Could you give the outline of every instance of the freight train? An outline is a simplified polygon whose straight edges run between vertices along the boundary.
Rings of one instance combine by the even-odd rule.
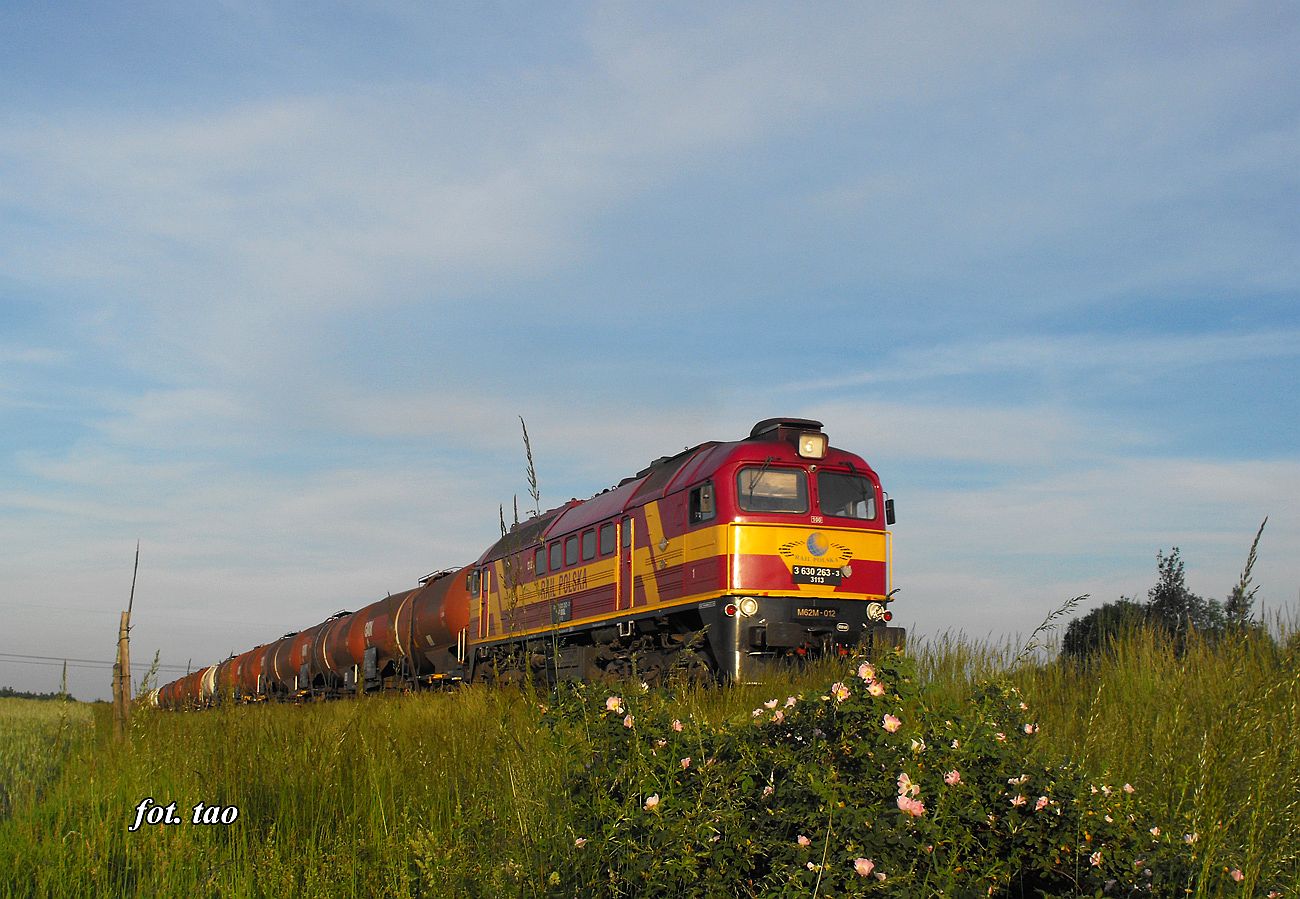
[[[195,708],[225,701],[300,700],[390,689],[414,689],[454,683],[635,677],[653,683],[672,674],[744,682],[769,666],[872,645],[901,645],[905,631],[892,625],[891,534],[895,511],[874,470],[858,455],[832,447],[820,421],[781,417],[760,421],[743,440],[703,443],[652,464],[586,501],[574,500],[517,524],[470,565],[430,573],[414,587],[187,675],[156,690],[151,701],[167,709]]]

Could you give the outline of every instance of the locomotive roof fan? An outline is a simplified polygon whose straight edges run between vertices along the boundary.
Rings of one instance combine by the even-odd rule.
[[[828,444],[827,436],[822,432],[823,424],[816,420],[785,418],[773,418],[758,422],[751,431],[750,439],[764,439],[783,440],[794,443],[801,458],[820,459],[825,456]]]

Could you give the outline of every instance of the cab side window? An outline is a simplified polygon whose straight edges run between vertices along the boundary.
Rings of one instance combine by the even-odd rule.
[[[575,535],[567,538],[565,542],[564,559],[565,566],[576,564],[578,560],[578,537]]]
[[[716,506],[713,483],[707,482],[690,491],[688,507],[689,523],[695,524],[713,519],[716,514]]]
[[[615,526],[611,521],[601,526],[599,534],[599,551],[602,556],[608,555],[614,553],[616,540],[615,533]]]
[[[549,560],[548,571],[553,572],[558,571],[562,566],[562,543],[558,540],[550,544],[549,549]]]
[[[546,566],[545,551],[543,547],[539,547],[535,550],[534,561],[534,574],[540,576],[546,572]]]
[[[581,546],[582,560],[587,561],[593,559],[596,554],[596,530],[586,530],[581,537]]]

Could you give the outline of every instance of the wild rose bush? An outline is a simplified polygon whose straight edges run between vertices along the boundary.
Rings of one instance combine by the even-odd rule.
[[[614,693],[591,685],[570,688],[559,696],[544,719],[575,755],[570,862],[552,883],[557,895],[658,896],[879,896],[1170,895],[1182,892],[1196,872],[1195,839],[1172,824],[1149,819],[1138,787],[1091,778],[1073,764],[1048,765],[1036,760],[1037,722],[1015,688],[1002,681],[983,684],[962,707],[931,706],[917,689],[907,657],[895,652],[871,662],[860,659],[822,693],[772,697],[745,718],[716,726],[675,716],[672,695],[633,688]]]

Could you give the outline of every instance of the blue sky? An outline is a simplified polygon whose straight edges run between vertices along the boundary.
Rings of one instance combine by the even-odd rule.
[[[590,495],[682,445],[741,436],[757,419],[784,414],[821,418],[834,442],[871,460],[900,507],[895,556],[900,618],[918,633],[1023,634],[1069,596],[1145,595],[1158,549],[1181,546],[1193,589],[1221,599],[1235,580],[1259,520],[1270,515],[1255,576],[1269,608],[1295,611],[1300,584],[1300,400],[1300,87],[1293,76],[1300,17],[1291,5],[1001,6],[447,4],[226,4],[7,4],[0,12],[0,566],[0,653],[110,659],[136,538],[143,543],[133,656],[199,666],[405,587],[427,571],[469,560],[495,535],[497,504],[526,493],[516,415],[529,419],[545,503]],[[0,683],[49,690],[59,671],[0,659]],[[107,695],[106,672],[74,668],[70,683],[80,697]]]

